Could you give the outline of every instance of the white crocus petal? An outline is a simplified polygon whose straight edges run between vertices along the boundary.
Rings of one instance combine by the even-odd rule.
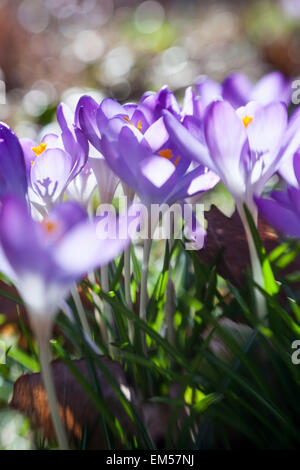
[[[97,185],[96,177],[95,177],[94,173],[91,168],[84,167],[82,171],[70,182],[67,188],[66,193],[69,199],[76,201],[85,207],[87,207],[89,203],[91,196]]]
[[[31,169],[31,185],[36,194],[42,198],[47,207],[51,207],[62,195],[68,182],[73,164],[71,156],[65,152],[59,149],[51,149],[43,152],[35,161]]]
[[[156,156],[151,157],[146,159],[141,163],[141,174],[155,186],[155,187],[160,188],[166,183],[175,171],[175,166],[169,161],[167,159]]]
[[[69,286],[65,286],[60,283],[53,283],[55,282],[46,283],[42,277],[37,274],[28,272],[18,277],[17,287],[30,314],[34,316],[49,316],[54,319],[59,305],[65,298],[69,291]]]
[[[88,161],[95,175],[97,182],[100,199],[101,204],[106,203],[111,203],[113,199],[116,188],[120,180],[112,171],[107,164],[104,158],[98,156],[98,158],[89,157]]]

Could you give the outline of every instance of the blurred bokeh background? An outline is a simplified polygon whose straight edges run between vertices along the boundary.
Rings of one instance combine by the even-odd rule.
[[[33,136],[53,119],[57,102],[62,99],[72,106],[80,94],[88,92],[98,99],[104,96],[111,96],[123,102],[138,99],[145,90],[156,90],[166,83],[180,95],[184,87],[193,83],[198,76],[207,75],[221,81],[230,72],[237,70],[247,73],[251,79],[256,80],[269,70],[278,69],[290,76],[296,76],[300,71],[300,0],[268,0],[255,1],[221,0],[217,1],[169,0],[164,1],[150,0],[143,1],[129,0],[0,0],[0,79],[6,83],[6,104],[0,104],[0,119],[9,123],[20,137]]]

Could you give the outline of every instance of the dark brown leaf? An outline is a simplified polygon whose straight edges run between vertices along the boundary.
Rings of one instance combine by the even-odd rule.
[[[244,229],[237,211],[229,218],[226,216],[214,206],[205,216],[208,222],[207,235],[207,243],[203,250],[196,252],[201,262],[208,263],[212,262],[220,249],[224,249],[217,266],[218,273],[223,277],[239,287],[243,284],[246,269],[250,262],[248,246]],[[278,237],[273,228],[261,219],[259,219],[258,230],[263,243],[268,253],[278,245]]]
[[[91,400],[64,363],[60,359],[51,363],[61,416],[67,431],[69,443],[78,445],[81,439],[84,427],[88,430],[88,449],[105,449],[105,443],[99,413]],[[15,383],[13,396],[10,405],[27,416],[37,428],[42,428],[45,436],[52,441],[56,440],[50,416],[47,397],[39,373],[22,375]],[[119,421],[127,433],[134,431],[133,425],[112,388],[98,368],[97,374],[103,397],[109,410]],[[127,396],[129,393],[131,402],[136,406],[136,402],[133,391],[128,384],[123,370],[120,364],[103,355],[101,359]],[[85,360],[81,359],[73,362],[88,381],[90,379]]]

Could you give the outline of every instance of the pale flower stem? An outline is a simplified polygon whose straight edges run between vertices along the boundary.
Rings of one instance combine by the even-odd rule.
[[[94,307],[94,313],[97,324],[98,324],[101,336],[105,344],[109,343],[108,342],[108,336],[107,327],[105,323],[98,310],[102,311],[102,308],[101,301],[98,295],[91,289],[90,288],[90,292],[94,303],[98,308]],[[88,274],[88,278],[91,284],[96,284],[96,278],[94,272],[92,272]]]
[[[254,280],[257,285],[264,289],[264,282],[261,264],[257,253],[255,245],[245,212],[243,207],[238,207],[238,209],[245,231],[249,249],[253,280]],[[263,321],[267,315],[267,311],[266,300],[263,294],[255,287],[254,292],[258,318]],[[257,220],[258,220],[256,207],[251,209],[250,211],[255,224],[257,227]]]
[[[59,409],[57,401],[56,393],[51,370],[50,361],[49,340],[50,338],[46,341],[44,336],[40,336],[37,332],[38,337],[39,353],[39,358],[41,370],[41,373],[48,400],[51,416],[52,421],[60,450],[69,450],[67,438],[63,424],[59,413]]]
[[[131,279],[131,247],[130,245],[125,249],[124,256],[124,273],[125,295],[125,299],[127,308],[132,312],[133,308],[131,296],[131,287],[130,283]],[[129,319],[128,320],[129,339],[133,344],[134,338],[134,326],[131,320]]]
[[[77,287],[77,286],[74,282],[74,284],[71,290],[72,295],[78,314],[83,328],[90,338],[92,338],[91,330],[90,329],[85,313],[81,300]]]
[[[103,300],[103,312],[104,316],[108,323],[110,327],[111,328],[107,328],[107,332],[108,348],[111,354],[115,353],[115,348],[112,347],[110,343],[112,342],[113,338],[111,333],[111,329],[113,329],[113,315],[111,307],[107,301]],[[100,271],[101,283],[101,289],[106,293],[110,292],[109,291],[109,277],[108,264],[103,266],[102,266]]]
[[[105,344],[109,343],[107,327],[100,314],[96,307],[95,306],[94,312],[96,321],[99,327],[101,335]],[[99,297],[92,289],[91,291],[91,295],[94,303],[99,309],[101,312],[101,302]],[[94,215],[93,203],[93,199],[91,198],[88,205],[88,214],[91,221]],[[96,280],[95,273],[91,271],[88,275],[88,278],[91,283],[92,284],[96,284]]]
[[[139,313],[140,319],[146,322],[147,295],[147,289],[148,269],[150,254],[152,241],[150,237],[144,240],[143,258],[142,267],[141,279],[140,294],[140,304]],[[146,335],[142,334],[142,344],[145,353],[146,347],[145,336]]]
[[[166,289],[166,297],[165,314],[167,329],[167,339],[171,345],[175,345],[175,340],[174,319],[174,312],[175,308],[174,295],[174,287],[173,282],[171,276],[172,276],[172,272],[171,259],[170,259],[167,284]],[[171,253],[172,247],[172,239],[166,241],[169,242],[169,249]]]
[[[69,320],[73,323],[74,323],[74,315],[68,304],[64,301],[63,301],[60,307],[62,311]],[[93,350],[95,353],[100,355],[100,354],[104,352],[98,348],[98,347],[87,334],[84,330],[83,333],[83,335],[85,340]]]

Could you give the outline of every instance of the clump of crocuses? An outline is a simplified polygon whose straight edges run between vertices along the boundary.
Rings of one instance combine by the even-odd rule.
[[[88,275],[93,282],[95,269],[101,268],[101,286],[104,291],[109,291],[108,263],[124,251],[124,275],[126,302],[128,308],[132,310],[130,252],[130,235],[123,225],[129,221],[129,213],[118,219],[118,230],[111,232],[99,233],[99,219],[94,215],[93,194],[97,186],[101,204],[111,204],[120,182],[130,202],[138,198],[148,209],[153,204],[181,203],[214,188],[221,180],[232,195],[244,225],[249,245],[254,280],[263,288],[262,272],[244,209],[246,204],[256,224],[258,211],[277,228],[291,236],[300,237],[300,152],[300,114],[297,110],[288,119],[288,108],[291,97],[291,84],[279,72],[273,72],[254,84],[243,74],[233,74],[219,84],[209,78],[197,82],[186,90],[182,105],[168,87],[163,87],[158,93],[146,92],[139,102],[122,105],[113,99],[107,98],[100,103],[88,96],[81,97],[73,114],[64,104],[58,106],[57,117],[61,131],[58,135],[48,134],[39,141],[18,138],[6,124],[0,124],[0,270],[14,283],[25,303],[39,344],[41,364],[45,386],[48,394],[53,421],[60,447],[67,448],[68,443],[61,423],[49,366],[48,345],[55,316],[72,291],[86,333],[90,332],[75,284]],[[147,278],[151,239],[145,239],[139,300],[140,304],[139,314],[145,321],[147,304]],[[268,182],[274,174],[279,174],[288,185],[285,191],[271,193],[270,197],[261,197]],[[166,297],[166,319],[170,341],[173,320],[168,309],[173,287],[168,281]],[[106,301],[102,303],[110,333],[105,337],[110,340],[114,324],[113,313]],[[263,320],[266,312],[262,298],[257,291],[257,314]],[[133,325],[129,325],[131,339],[134,335]],[[146,353],[145,338],[141,340]]]

